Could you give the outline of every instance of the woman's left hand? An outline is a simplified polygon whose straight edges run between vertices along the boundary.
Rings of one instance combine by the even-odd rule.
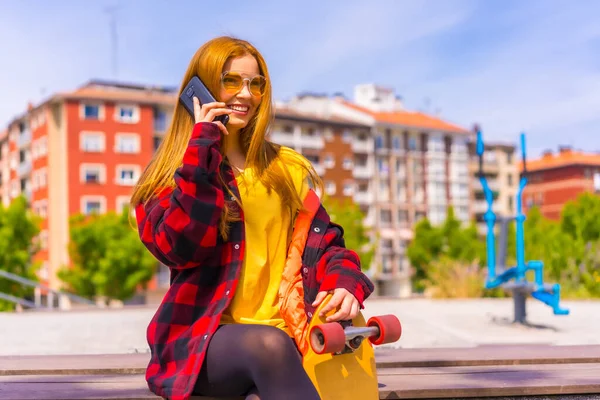
[[[340,308],[336,313],[326,318],[326,322],[331,322],[345,320],[350,320],[354,318],[358,315],[360,308],[359,302],[354,296],[354,295],[344,288],[338,288],[333,291],[333,293],[332,297],[322,310],[320,316],[324,316],[330,311],[338,307]],[[328,294],[332,293],[331,291],[323,291],[318,293],[315,300],[312,305],[316,308],[323,301]]]

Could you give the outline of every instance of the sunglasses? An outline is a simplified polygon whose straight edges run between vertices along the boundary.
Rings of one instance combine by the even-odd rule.
[[[237,93],[242,89],[245,82],[248,82],[248,87],[251,94],[255,96],[260,97],[264,95],[266,88],[266,78],[260,75],[258,75],[252,78],[243,78],[239,73],[231,72],[227,71],[222,74],[221,78],[221,82],[224,89],[229,92],[233,93]]]

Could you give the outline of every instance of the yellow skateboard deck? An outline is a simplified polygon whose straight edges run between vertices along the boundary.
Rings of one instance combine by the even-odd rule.
[[[319,355],[312,346],[308,345],[308,350],[303,359],[303,365],[307,373],[320,395],[322,400],[379,400],[379,390],[373,344],[364,336],[358,347],[353,352],[346,342],[346,351],[339,353],[326,352]],[[313,327],[325,324],[332,324],[325,321],[326,316],[322,317],[319,316],[321,310],[332,296],[328,296],[316,310],[309,326],[309,332],[307,340],[311,340],[311,332]],[[360,312],[357,317],[352,320],[352,328],[362,328],[367,327],[367,322]],[[329,340],[333,340],[334,335],[330,335]],[[336,310],[332,310],[329,315],[333,314]],[[400,328],[399,321],[397,328]],[[328,336],[326,332],[324,336]]]

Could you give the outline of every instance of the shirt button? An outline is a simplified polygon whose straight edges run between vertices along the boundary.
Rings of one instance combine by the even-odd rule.
[[[309,318],[312,318],[312,314],[313,316],[312,312],[308,312],[307,314]]]
[[[229,295],[230,291],[228,289],[225,293],[225,295]]]
[[[315,232],[319,233],[320,232],[320,228],[319,227],[315,227],[314,230]]]
[[[208,337],[207,333],[206,336],[205,334],[203,338],[205,341]]]
[[[233,246],[235,247],[234,248],[237,250],[241,247],[239,246],[241,245],[237,244]]]
[[[234,198],[236,197],[232,196],[231,195],[230,200],[234,201],[236,199]]]
[[[308,269],[309,268],[305,267],[304,266],[303,271],[305,274],[308,273]]]

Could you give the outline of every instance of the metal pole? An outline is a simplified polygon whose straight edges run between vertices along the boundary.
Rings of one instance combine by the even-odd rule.
[[[514,313],[514,323],[526,324],[526,294],[523,290],[515,289],[513,291]]]

